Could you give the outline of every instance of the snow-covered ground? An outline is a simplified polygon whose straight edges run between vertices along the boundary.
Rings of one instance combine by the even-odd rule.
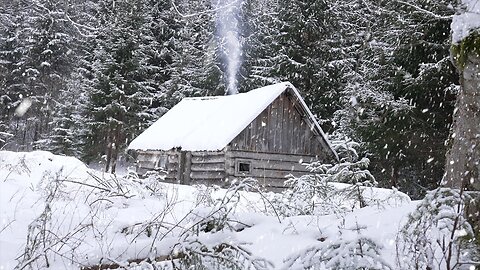
[[[71,157],[57,156],[47,152],[18,153],[2,151],[0,155],[0,269],[12,269],[17,266],[32,265],[34,270],[48,266],[52,269],[77,269],[83,266],[99,264],[125,264],[127,260],[153,258],[184,252],[197,242],[207,247],[215,247],[222,243],[240,247],[251,260],[262,259],[268,269],[303,269],[302,263],[294,259],[311,248],[331,243],[364,237],[373,240],[379,247],[381,260],[395,269],[395,253],[397,232],[418,203],[396,191],[372,188],[363,193],[374,203],[367,207],[333,215],[281,217],[266,209],[271,207],[264,194],[250,192],[168,184],[149,179],[141,181],[133,177],[117,177],[89,169],[80,161]],[[208,220],[222,220],[222,216],[226,222],[209,228]],[[335,184],[338,189],[345,184]]]

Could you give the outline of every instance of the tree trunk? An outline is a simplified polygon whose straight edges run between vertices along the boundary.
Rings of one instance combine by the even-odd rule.
[[[477,244],[480,245],[480,198],[479,194],[480,188],[480,87],[480,57],[475,53],[468,53],[464,67],[457,67],[460,72],[460,79],[461,87],[457,97],[454,115],[453,130],[453,142],[450,150],[447,155],[445,174],[442,184],[448,187],[457,188],[469,191],[478,191],[470,194],[473,198],[466,203],[466,216],[473,228]]]
[[[480,190],[480,88],[480,58],[473,52],[468,55],[463,69],[459,69],[461,73],[460,76],[461,87],[457,97],[453,126],[453,143],[450,150],[447,155],[445,175],[443,181],[443,185],[455,188],[461,188],[471,190]]]
[[[121,135],[122,125],[118,123],[116,123],[115,132],[113,140],[112,150],[111,161],[111,170],[110,172],[115,175],[117,162],[118,156],[118,149],[121,142]]]
[[[107,143],[106,148],[106,155],[105,168],[105,172],[109,172],[112,155],[112,146],[113,140],[112,136],[113,131],[109,124],[108,130],[107,128],[106,143]]]

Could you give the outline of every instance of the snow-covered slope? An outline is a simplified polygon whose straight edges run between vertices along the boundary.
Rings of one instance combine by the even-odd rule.
[[[50,269],[77,269],[82,266],[116,263],[121,266],[131,259],[156,258],[185,251],[199,243],[207,247],[218,247],[218,243],[227,243],[250,252],[243,254],[251,259],[260,258],[271,263],[264,268],[271,269],[303,269],[293,258],[309,248],[336,241],[354,239],[360,235],[371,239],[381,247],[381,259],[393,266],[395,253],[395,240],[397,232],[417,203],[406,200],[397,201],[393,204],[387,199],[392,190],[372,189],[371,198],[378,197],[377,204],[338,215],[282,217],[266,214],[270,203],[265,201],[265,194],[200,187],[165,184],[149,179],[140,182],[134,178],[111,176],[90,170],[76,158],[57,156],[44,152],[19,153],[9,152],[0,152],[0,269],[12,269],[16,266],[32,265],[33,269],[41,269],[49,265]],[[227,224],[233,228],[217,231],[207,230],[209,223],[204,220],[228,216]]]

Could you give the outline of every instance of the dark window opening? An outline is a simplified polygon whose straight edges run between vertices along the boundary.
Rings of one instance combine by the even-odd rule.
[[[250,165],[252,164],[248,163],[240,162],[239,165],[239,172],[244,173],[250,173]]]
[[[252,173],[252,161],[248,160],[244,160],[240,159],[241,160],[236,160],[235,173],[235,175],[240,176],[250,176]]]

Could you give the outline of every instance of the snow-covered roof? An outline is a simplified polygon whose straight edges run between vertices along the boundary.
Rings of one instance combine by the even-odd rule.
[[[168,150],[179,147],[186,151],[214,151],[223,149],[281,94],[287,90],[291,91],[297,98],[315,124],[315,128],[328,143],[322,130],[294,86],[288,82],[280,83],[252,90],[246,93],[224,96],[205,97],[185,98],[131,142],[128,148],[134,150]]]

